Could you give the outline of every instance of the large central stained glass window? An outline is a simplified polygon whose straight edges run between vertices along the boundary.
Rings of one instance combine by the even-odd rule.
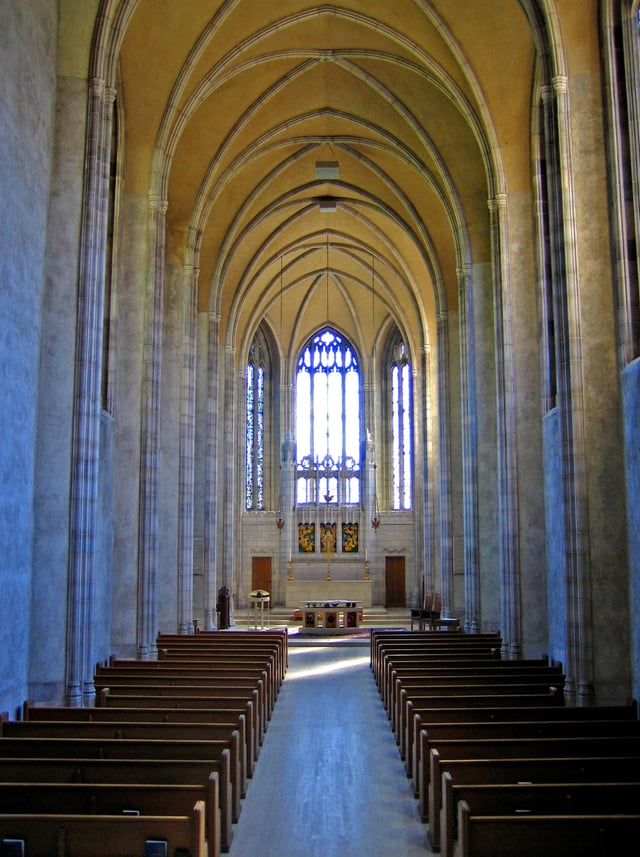
[[[296,476],[296,501],[297,505],[331,503],[344,505],[360,503],[360,387],[361,383],[358,359],[351,345],[341,334],[330,328],[325,328],[310,339],[304,348],[298,361],[296,377],[296,433],[297,453]]]

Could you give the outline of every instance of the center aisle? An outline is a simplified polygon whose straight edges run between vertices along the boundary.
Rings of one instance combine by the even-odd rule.
[[[289,666],[243,806],[229,853],[230,857],[422,857],[429,852],[426,842],[426,827],[419,820],[416,803],[369,666],[369,647],[344,645],[300,646],[290,643]]]

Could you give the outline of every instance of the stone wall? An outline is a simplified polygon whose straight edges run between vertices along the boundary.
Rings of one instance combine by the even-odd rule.
[[[637,360],[623,371],[622,382],[625,423],[626,483],[628,511],[628,535],[629,565],[631,582],[630,588],[631,645],[632,693],[635,699],[640,692],[640,503],[640,360]]]
[[[10,708],[27,695],[33,538],[34,470],[42,302],[45,279],[44,266],[54,121],[57,5],[49,0],[3,0],[0,33],[0,199],[0,239],[2,247],[0,258],[0,316],[3,325],[0,340],[0,411],[4,420],[0,448],[0,554],[2,558],[2,610],[0,614],[0,709]]]

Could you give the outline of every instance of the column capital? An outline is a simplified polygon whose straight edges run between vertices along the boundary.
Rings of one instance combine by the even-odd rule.
[[[167,212],[168,206],[168,200],[162,198],[156,194],[149,194],[148,198],[150,210],[163,214]]]
[[[100,98],[103,96],[105,88],[105,83],[104,79],[95,77],[89,80],[88,88],[89,94],[94,97]]]
[[[487,203],[488,205],[489,211],[493,214],[497,212],[502,212],[503,214],[506,209],[507,203],[507,195],[504,193],[500,193],[495,195],[495,197],[488,199]]]
[[[565,94],[568,89],[568,76],[564,75],[556,75],[552,80],[553,89],[556,94]]]

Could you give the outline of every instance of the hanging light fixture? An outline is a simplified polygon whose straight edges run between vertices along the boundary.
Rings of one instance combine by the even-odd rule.
[[[371,525],[376,533],[381,521],[377,495],[376,480],[376,475],[377,465],[374,460],[373,467],[373,499],[372,504]]]

